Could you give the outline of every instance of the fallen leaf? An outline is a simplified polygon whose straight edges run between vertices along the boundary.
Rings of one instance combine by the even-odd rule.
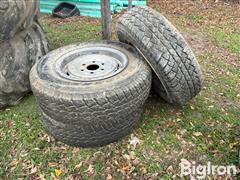
[[[10,163],[10,166],[16,166],[19,162],[15,159]]]
[[[173,168],[174,167],[170,166],[165,170],[170,173],[171,172],[173,172]]]
[[[134,148],[134,150],[139,143],[140,145],[140,139],[136,138],[138,137],[133,137],[130,141],[129,139],[130,146],[131,144]]]
[[[110,174],[108,174],[106,178],[106,180],[111,180],[112,179],[112,175]]]
[[[197,137],[204,135],[200,132],[193,132],[193,135]]]
[[[60,148],[62,151],[62,153],[67,154],[67,147],[63,146]]]
[[[37,172],[37,168],[35,167],[33,168],[32,168],[30,172],[31,174],[35,174]]]
[[[87,171],[90,176],[94,176],[95,175],[95,171],[93,165],[90,164],[87,170]]]
[[[83,162],[78,163],[80,164],[75,165],[75,169],[79,169],[83,164]]]
[[[211,105],[207,107],[211,108],[215,108],[214,107],[213,105]]]
[[[176,135],[177,140],[182,140],[182,137],[180,135],[176,134],[175,137]]]
[[[137,159],[136,158],[136,156],[134,151],[130,151],[129,155],[131,160]]]
[[[124,159],[129,160],[130,160],[130,156],[128,154],[124,154],[123,157]]]
[[[46,180],[46,179],[43,174],[40,174],[40,180]]]
[[[135,166],[139,164],[140,162],[137,158],[133,160],[133,165],[135,165]]]
[[[75,154],[79,152],[79,148],[74,147],[72,151],[73,154]]]
[[[62,173],[62,171],[58,169],[55,169],[55,174],[58,178]]]
[[[147,169],[145,167],[141,167],[140,169],[143,174],[146,174],[147,173]]]
[[[48,165],[49,167],[53,167],[57,166],[57,163],[55,162],[49,162]]]

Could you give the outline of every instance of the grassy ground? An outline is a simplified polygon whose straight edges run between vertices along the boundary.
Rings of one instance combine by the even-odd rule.
[[[117,142],[104,147],[89,149],[75,148],[65,145],[46,134],[33,96],[29,95],[20,105],[8,108],[0,113],[0,179],[15,179],[19,178],[28,179],[115,179],[164,179],[179,178],[180,171],[179,166],[182,158],[204,164],[209,161],[217,165],[238,164],[237,151],[240,140],[240,33],[240,6],[217,3],[202,3],[182,0],[176,3],[169,1],[151,5],[168,17],[178,28],[186,38],[196,54],[203,69],[205,77],[205,83],[202,92],[182,109],[176,108],[166,104],[163,100],[152,95],[146,105],[145,115],[138,129],[134,130],[132,134]],[[87,18],[76,18],[61,21],[44,16],[42,22],[53,49],[74,42],[94,40],[99,40],[101,27],[99,20]],[[135,148],[128,142],[136,138],[141,141]]]

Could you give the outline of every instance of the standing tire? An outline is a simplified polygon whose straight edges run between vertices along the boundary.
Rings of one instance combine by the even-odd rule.
[[[53,51],[41,59],[32,69],[30,75],[31,86],[38,103],[47,130],[57,139],[67,144],[76,146],[87,147],[104,145],[113,142],[130,133],[131,131],[139,122],[143,112],[143,107],[151,88],[151,71],[147,64],[139,57],[134,48],[128,45],[117,42],[104,41],[102,42],[94,42],[70,45]]]
[[[48,52],[48,44],[44,34],[41,27],[35,22],[32,27],[18,34],[12,39],[10,41],[6,41],[0,44],[0,50],[1,48],[0,55],[0,109],[8,105],[13,105],[17,104],[22,97],[31,90],[30,89],[29,73],[32,66],[44,55]]]
[[[202,85],[202,73],[199,65],[192,51],[187,43],[182,36],[176,29],[167,19],[157,12],[148,7],[135,7],[121,17],[118,22],[117,31],[119,40],[123,42],[128,43],[136,47],[145,58],[155,73],[153,80],[153,89],[155,89],[160,96],[170,103],[181,106],[185,104],[200,92]]]
[[[11,38],[13,38],[16,33],[24,30],[32,26],[34,18],[35,18],[38,13],[39,9],[39,0],[2,0],[4,1],[0,1],[0,41],[7,40]]]

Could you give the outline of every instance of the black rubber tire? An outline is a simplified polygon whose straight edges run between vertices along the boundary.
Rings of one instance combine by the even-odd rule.
[[[117,27],[117,32],[119,40],[123,42],[128,43],[136,47],[145,58],[154,71],[156,75],[153,79],[153,89],[155,89],[160,96],[170,103],[181,106],[185,104],[199,93],[202,87],[202,73],[199,65],[192,51],[187,43],[182,36],[176,29],[167,19],[157,12],[148,7],[134,7],[119,19]]]
[[[145,62],[141,58],[134,48],[126,44],[118,42],[102,41],[104,42],[94,42],[75,44],[60,48],[51,52],[32,68],[30,75],[31,86],[40,108],[47,130],[57,139],[67,144],[77,146],[85,147],[100,146],[113,142],[130,133],[133,128],[137,125],[140,120],[142,113],[144,104],[149,94],[151,87],[151,70]],[[129,61],[127,67],[120,73],[110,78],[94,81],[83,82],[81,81],[73,81],[62,77],[54,71],[55,64],[59,57],[66,56],[70,52],[76,51],[82,48],[91,47],[96,47],[96,46],[112,48],[120,51],[126,55]]]
[[[24,30],[32,26],[34,19],[37,15],[39,10],[39,0],[1,0],[0,3],[0,41],[12,39],[16,33]]]
[[[27,93],[31,91],[30,87],[29,74],[31,67],[44,55],[48,52],[48,43],[43,32],[41,27],[35,22],[32,27],[18,34],[12,39],[10,41],[6,41],[0,44],[0,50],[1,48],[0,55],[0,108],[10,105],[14,105],[18,103],[21,98]]]
[[[48,132],[58,140],[66,144],[74,146],[87,147],[93,147],[106,145],[115,141],[127,135],[136,127],[143,115],[143,108],[138,108],[137,111],[131,112],[129,116],[126,114],[121,117],[126,121],[122,123],[116,120],[112,120],[110,123],[106,123],[103,121],[97,125],[91,123],[87,124],[83,124],[80,126],[65,124],[54,120],[50,117],[40,110],[43,118],[43,121]]]

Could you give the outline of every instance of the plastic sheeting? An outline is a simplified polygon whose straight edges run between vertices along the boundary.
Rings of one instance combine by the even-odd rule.
[[[100,4],[101,0],[57,0],[40,0],[40,11],[43,13],[47,13],[51,14],[53,9],[60,3],[63,2],[70,2],[74,4],[79,8],[81,16],[88,16],[101,18],[101,6]],[[111,0],[111,2],[110,6],[112,14],[113,14],[120,11],[128,6],[128,0]],[[146,0],[133,0],[133,6],[146,5]]]

